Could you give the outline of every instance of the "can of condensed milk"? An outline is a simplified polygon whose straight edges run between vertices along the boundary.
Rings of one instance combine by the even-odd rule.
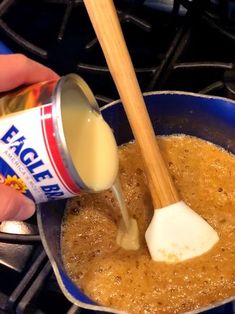
[[[37,203],[45,202],[56,199],[73,197],[83,191],[92,191],[92,188],[86,184],[80,175],[72,156],[73,148],[68,145],[69,141],[69,136],[73,136],[72,129],[77,127],[75,118],[77,111],[73,109],[77,106],[82,106],[100,115],[99,109],[94,96],[87,84],[78,76],[73,73],[63,77],[58,81],[49,81],[35,84],[12,93],[3,95],[0,99],[0,182],[14,188],[29,197]],[[113,177],[117,176],[114,172]],[[70,125],[74,122],[74,126]],[[115,179],[111,177],[111,181]]]

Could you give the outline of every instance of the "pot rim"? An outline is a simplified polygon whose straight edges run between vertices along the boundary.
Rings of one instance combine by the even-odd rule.
[[[143,96],[160,95],[183,95],[197,97],[197,98],[214,99],[222,100],[226,102],[233,103],[235,106],[235,100],[229,99],[225,97],[210,95],[206,95],[198,93],[188,92],[173,90],[164,90],[162,91],[153,91],[142,93]],[[115,105],[122,102],[121,99],[119,99],[112,101],[112,102],[101,107],[100,110],[101,112],[106,109]]]

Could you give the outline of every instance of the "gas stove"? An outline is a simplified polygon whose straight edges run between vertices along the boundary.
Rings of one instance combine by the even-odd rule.
[[[235,8],[234,1],[202,0],[119,0],[115,1],[119,17],[142,91],[161,90],[177,90],[235,98]],[[0,0],[0,53],[22,53],[50,67],[60,74],[77,73],[85,79],[93,91],[100,106],[119,98],[118,95],[90,22],[82,0]],[[5,222],[0,224],[0,313],[91,313],[91,311],[79,309],[73,305],[64,297],[57,284],[50,265],[41,243],[35,216],[25,222]],[[215,309],[207,313],[235,313],[235,305],[230,303]]]

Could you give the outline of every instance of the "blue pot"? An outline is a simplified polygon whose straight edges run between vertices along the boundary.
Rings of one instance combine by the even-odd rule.
[[[0,42],[0,55],[3,54],[3,55],[7,54],[11,54],[12,52],[1,40]]]
[[[231,152],[235,154],[235,102],[224,98],[214,97],[209,97],[197,94],[176,92],[154,92],[145,94],[145,99],[147,106],[156,134],[162,135],[177,134],[182,133],[199,137],[219,145]],[[114,313],[122,313],[119,311],[98,305],[88,297],[82,293],[80,289],[71,281],[64,268],[61,256],[60,241],[61,224],[66,203],[66,199],[43,204],[40,205],[37,214],[39,229],[43,244],[50,260],[57,279],[62,291],[69,300],[75,304],[83,308]],[[120,101],[116,101],[102,108],[102,113],[105,119],[113,129],[118,144],[119,145],[134,139],[126,116]],[[235,300],[235,296],[220,302],[190,313],[197,313],[221,306]]]

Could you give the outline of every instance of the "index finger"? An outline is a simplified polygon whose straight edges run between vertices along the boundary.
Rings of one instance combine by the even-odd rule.
[[[21,54],[12,54],[8,55],[0,55],[0,92],[10,90],[22,85],[26,84],[30,84],[34,83],[48,80],[59,79],[59,76],[53,71],[45,66],[34,61]]]

